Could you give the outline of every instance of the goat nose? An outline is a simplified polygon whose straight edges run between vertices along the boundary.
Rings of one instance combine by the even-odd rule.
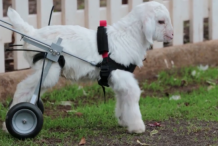
[[[172,35],[173,36],[174,36],[173,32]]]

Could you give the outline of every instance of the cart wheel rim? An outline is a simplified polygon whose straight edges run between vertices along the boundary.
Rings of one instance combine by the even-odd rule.
[[[37,124],[37,118],[35,114],[31,110],[27,109],[22,109],[18,111],[14,114],[14,115],[12,119],[12,123],[14,130],[15,130],[20,133],[22,134],[26,134],[32,132],[36,128]]]

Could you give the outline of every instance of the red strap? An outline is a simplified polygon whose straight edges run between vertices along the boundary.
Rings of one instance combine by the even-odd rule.
[[[100,26],[102,26],[106,27],[107,25],[107,21],[105,20],[101,20],[100,22]],[[104,52],[102,55],[103,59],[104,58],[108,57],[108,52]]]
[[[104,58],[108,57],[108,52],[104,52],[102,55],[103,59]]]

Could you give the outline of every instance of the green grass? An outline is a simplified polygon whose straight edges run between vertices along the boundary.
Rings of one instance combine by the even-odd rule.
[[[200,85],[205,83],[214,84],[214,80],[218,79],[218,69],[216,68],[211,68],[205,71],[201,70],[197,67],[191,67],[187,68],[183,68],[179,70],[172,70],[168,72],[163,72],[165,71],[160,72],[156,80],[149,83],[146,81],[142,84],[143,89],[146,89],[154,91],[163,91],[163,90],[168,88],[168,87],[185,85],[199,84]],[[194,75],[192,74],[195,73]]]
[[[39,145],[51,143],[65,145],[78,144],[81,138],[84,137],[87,139],[97,137],[102,137],[102,141],[104,141],[105,136],[115,140],[124,136],[131,141],[134,136],[126,133],[126,129],[118,127],[117,121],[114,116],[114,111],[115,105],[114,94],[112,90],[106,87],[107,102],[104,103],[102,88],[96,84],[92,86],[87,86],[83,88],[80,88],[76,85],[69,86],[65,88],[48,93],[43,96],[45,110],[57,109],[52,112],[57,113],[59,104],[62,101],[72,101],[73,103],[71,108],[74,112],[57,115],[55,117],[44,115],[44,125],[42,130],[36,138],[24,141],[20,141],[14,138],[0,130],[0,145]],[[175,71],[169,72],[161,72],[158,77],[158,79],[149,84],[146,80],[142,87],[144,89],[150,89],[156,91],[162,91],[171,86],[180,86],[184,79],[186,82],[185,86],[196,84],[200,85],[200,88],[188,94],[186,93],[179,93],[182,99],[178,100],[169,100],[169,97],[156,97],[150,96],[140,98],[140,107],[143,119],[145,123],[149,121],[164,121],[173,119],[180,120],[180,119],[190,121],[188,120],[207,121],[218,121],[218,86],[213,84],[214,88],[208,91],[207,87],[211,84],[205,85],[205,82],[210,81],[214,81],[218,79],[218,68],[211,68],[206,71],[201,71],[194,67],[192,68],[186,68],[176,72]],[[10,98],[0,104],[0,123],[5,119],[7,108]],[[185,134],[202,130],[201,126],[190,125],[192,126],[187,127],[189,133],[182,133]],[[176,133],[183,129],[183,127],[179,128],[175,128],[172,130]],[[94,145],[99,143],[92,139],[90,144]],[[191,74],[194,69],[197,73],[197,76],[192,76]],[[74,113],[79,113],[82,113],[82,116],[78,116]],[[198,141],[198,138],[193,140]],[[84,96],[84,90],[86,94]],[[215,142],[218,139],[214,139]]]
[[[216,87],[208,92],[206,88],[201,88],[198,90],[190,94],[182,94],[181,96],[181,100],[169,100],[169,98],[152,98],[148,97],[141,100],[140,105],[141,103],[141,108],[143,116],[144,119],[149,121],[150,120],[158,120],[156,121],[168,120],[169,118],[196,119],[201,120],[218,121],[218,114],[217,116],[218,108],[218,86],[216,86]],[[188,105],[188,107],[186,103],[190,104]]]

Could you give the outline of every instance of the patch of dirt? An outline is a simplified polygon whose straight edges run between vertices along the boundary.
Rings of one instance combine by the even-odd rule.
[[[147,90],[143,90],[143,93],[140,95],[143,97],[148,97],[146,96],[153,97],[168,97],[176,92],[179,93],[187,93],[189,94],[195,90],[199,89],[200,85],[196,84],[189,84],[191,85],[183,86],[168,86],[165,90],[161,91]]]
[[[52,104],[50,107],[46,107],[44,113],[44,115],[48,116],[54,119],[58,117],[63,117],[63,118],[68,116],[69,114],[66,112],[69,110],[71,110],[71,106],[64,106],[60,105],[53,107],[52,108]]]
[[[59,126],[58,127],[52,128],[48,131],[55,132],[64,132],[69,131],[69,129],[65,129]]]
[[[216,122],[207,122],[191,121],[187,121],[181,120],[181,121],[170,119],[172,120],[161,122],[162,127],[151,127],[147,125],[145,134],[124,134],[122,137],[118,138],[115,137],[109,138],[109,136],[103,136],[103,135],[98,137],[86,138],[87,144],[88,145],[93,145],[91,144],[94,140],[99,142],[95,146],[107,145],[114,146],[140,146],[140,144],[137,144],[137,140],[141,141],[140,142],[152,145],[161,146],[191,146],[195,145],[204,146],[215,144],[218,144],[217,133],[218,135],[218,123]],[[151,136],[150,133],[153,129],[158,131],[158,133]],[[113,132],[113,136],[122,134],[120,133],[119,133]],[[153,123],[148,121],[147,121],[146,123]]]
[[[54,145],[58,143],[60,143],[63,141],[60,139],[49,138],[45,138],[39,141],[35,141],[39,144],[42,145],[46,144],[51,145],[49,144]]]
[[[82,115],[82,113],[74,111],[72,111],[72,107],[67,105],[68,106],[59,105],[58,106],[52,107],[53,106],[47,107],[45,107],[44,115],[53,118],[51,119],[55,119],[59,117],[63,118],[66,117],[70,116],[81,117]]]
[[[210,146],[214,145],[215,146],[218,144],[218,140],[217,136],[218,132],[218,122],[209,122],[193,120],[191,121],[169,119],[171,120],[160,122],[161,127],[153,127],[149,126],[149,123],[153,123],[155,121],[145,121],[147,127],[145,133],[141,134],[129,134],[125,128],[119,128],[113,127],[107,130],[107,133],[102,133],[100,129],[96,129],[94,126],[92,130],[99,131],[100,134],[96,136],[85,137],[86,141],[86,146],[101,146],[105,145],[110,146],[141,146],[137,143],[137,139],[138,140],[143,143],[149,144],[151,146]],[[44,138],[43,141],[36,141],[37,144],[42,144],[55,145],[59,143],[63,145],[78,145],[79,141],[77,142],[70,137],[67,137],[63,140],[52,138]],[[64,129],[59,127],[59,128],[50,129],[51,132],[57,132],[57,131],[62,133],[72,131],[73,133],[73,129]],[[158,133],[151,136],[150,132],[157,129]]]

